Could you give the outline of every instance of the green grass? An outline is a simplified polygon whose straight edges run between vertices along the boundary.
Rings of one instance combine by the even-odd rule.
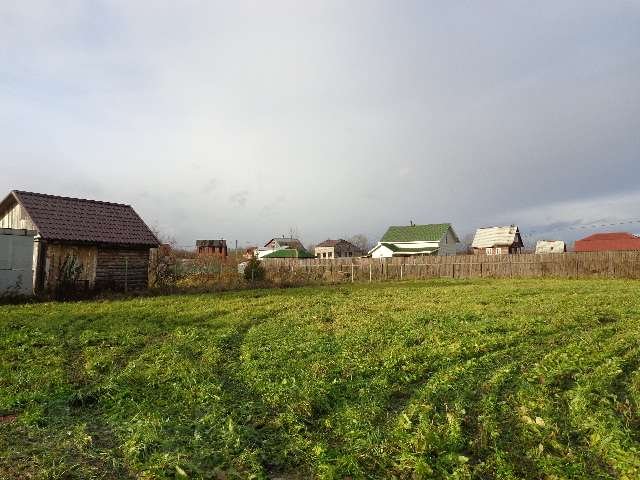
[[[640,478],[640,283],[628,281],[483,281],[413,282],[143,298],[133,300],[0,306],[0,478],[280,478],[460,478],[491,479]]]

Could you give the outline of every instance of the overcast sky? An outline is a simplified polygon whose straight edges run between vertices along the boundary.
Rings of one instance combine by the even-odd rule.
[[[487,225],[516,223],[530,235],[569,239],[589,233],[576,225],[640,219],[640,0],[512,1],[253,1],[50,1],[0,1],[0,190],[19,189],[132,204],[145,220],[188,246],[198,238],[225,238],[243,245],[261,243],[296,228],[305,244],[362,232],[375,241],[390,224],[451,222],[461,235]],[[614,229],[640,232],[640,223]]]

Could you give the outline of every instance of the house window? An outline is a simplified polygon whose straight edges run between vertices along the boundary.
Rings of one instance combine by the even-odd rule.
[[[493,253],[493,249],[491,248],[486,248],[485,253],[488,255],[492,255]]]
[[[497,255],[501,255],[502,253],[502,249],[498,247],[495,250],[495,254]]]

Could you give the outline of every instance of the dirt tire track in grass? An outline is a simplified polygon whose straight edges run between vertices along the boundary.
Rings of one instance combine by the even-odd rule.
[[[102,479],[121,479],[134,478],[133,474],[127,470],[125,460],[115,435],[102,415],[100,408],[101,387],[97,387],[85,376],[85,357],[76,335],[64,328],[65,349],[67,353],[66,370],[68,382],[71,388],[71,394],[67,400],[68,414],[71,418],[71,423],[78,425],[83,425],[90,440],[89,450],[91,455],[87,454],[85,459],[87,463],[91,464]],[[86,320],[80,325],[76,325],[75,331],[81,330],[90,325],[90,321]]]
[[[68,349],[56,356],[67,359],[61,383],[39,389],[32,378],[20,379],[36,393],[28,401],[45,407],[41,426],[16,421],[0,427],[0,442],[10,439],[5,427],[28,438],[39,466],[57,460],[44,450],[56,440],[72,452],[49,477],[91,478],[100,465],[116,462],[105,478],[117,478],[125,458],[131,476],[173,479],[182,468],[192,479],[220,475],[228,479],[253,478],[453,478],[467,479],[548,478],[633,478],[632,466],[640,382],[637,347],[639,302],[636,283],[615,281],[510,281],[484,280],[469,282],[431,282],[294,289],[285,291],[175,297],[118,302],[49,305],[44,320],[36,318],[42,307],[10,308],[0,314],[0,322],[17,323],[26,309],[34,314],[25,331],[47,333],[62,324],[55,337],[68,342]],[[44,373],[48,362],[39,360],[39,346],[24,355],[27,335],[19,334],[15,348],[8,344],[6,358],[28,360],[15,371],[30,373],[33,359]],[[611,442],[590,443],[590,434],[612,429]],[[17,405],[22,397],[4,396],[7,407]],[[76,448],[75,438],[96,437]]]

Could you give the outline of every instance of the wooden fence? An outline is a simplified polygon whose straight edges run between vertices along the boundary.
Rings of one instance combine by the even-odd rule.
[[[469,278],[613,278],[640,279],[640,251],[632,252],[602,252],[586,253],[497,255],[493,256],[477,255],[465,255],[442,257],[432,256],[383,259],[361,258],[315,259],[267,259],[262,262],[269,278],[303,280],[329,283],[382,281],[389,280],[444,278],[464,279]]]

